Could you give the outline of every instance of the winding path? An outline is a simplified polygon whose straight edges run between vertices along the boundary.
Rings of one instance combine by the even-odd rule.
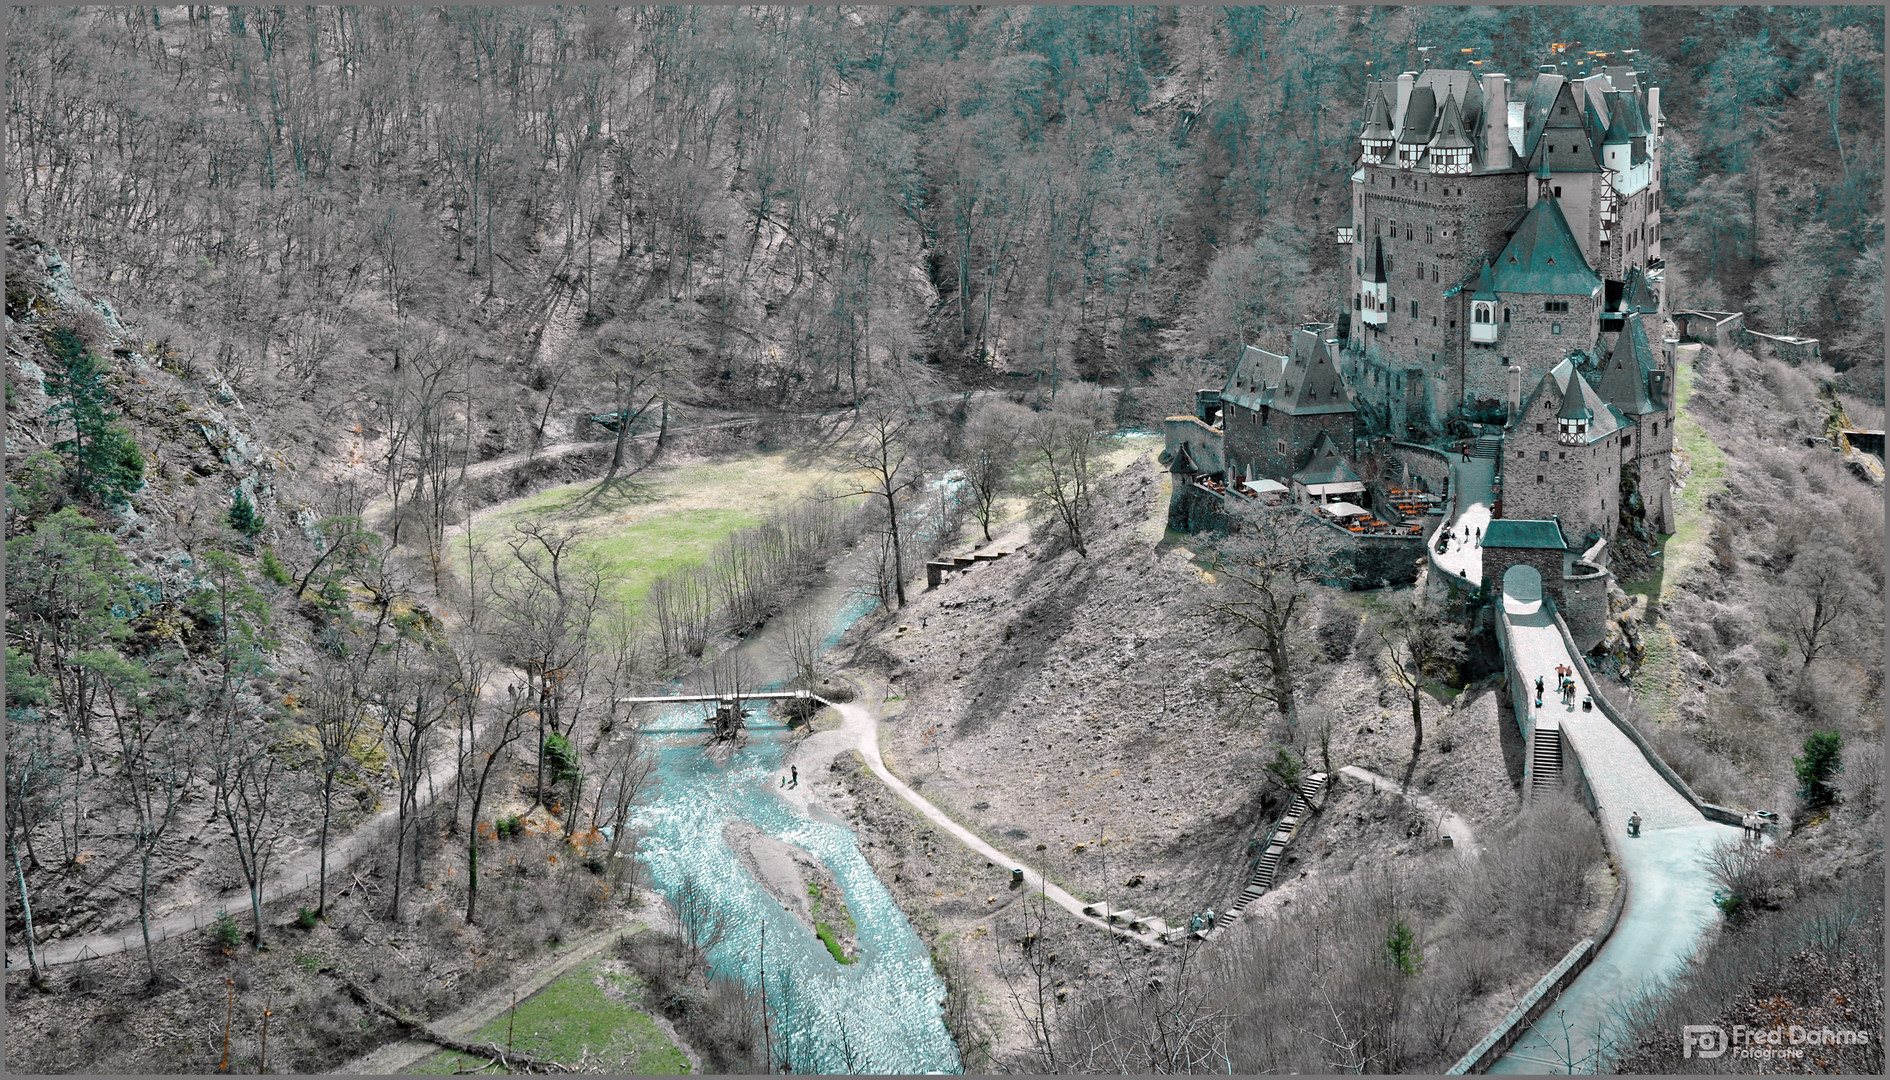
[[[1468,821],[1426,795],[1411,791],[1396,781],[1358,766],[1347,765],[1338,770],[1341,774],[1383,791],[1399,794],[1408,800],[1437,824],[1439,834],[1451,837],[1453,847],[1473,858],[1481,856],[1482,850],[1476,840],[1474,829]]]
[[[841,753],[858,750],[870,770],[895,793],[930,821],[966,845],[1008,876],[1013,868],[1023,868],[1025,886],[1040,893],[1083,923],[1153,946],[1162,944],[1154,935],[1134,933],[1083,912],[1084,902],[1048,880],[1038,870],[996,848],[939,809],[886,769],[878,745],[878,712],[857,702],[833,705],[843,722],[839,728],[814,734],[794,748],[787,761],[811,777]],[[808,786],[785,789],[784,797],[815,819],[839,823],[838,817],[818,804]]]
[[[1579,757],[1581,771],[1595,797],[1601,825],[1619,862],[1627,897],[1620,918],[1593,961],[1515,1044],[1487,1070],[1491,1073],[1594,1072],[1605,1069],[1627,1024],[1626,1010],[1642,992],[1661,987],[1680,974],[1699,941],[1720,916],[1702,860],[1713,848],[1741,840],[1739,828],[1711,821],[1657,771],[1639,747],[1600,710],[1584,711],[1550,696],[1538,712],[1557,713],[1565,742]],[[1539,601],[1524,602],[1506,596],[1499,617],[1506,622],[1513,678],[1547,674],[1563,663],[1576,669],[1581,686],[1577,697],[1596,694],[1584,671],[1570,655],[1556,616]],[[1640,837],[1627,837],[1626,819],[1637,811],[1643,819]]]

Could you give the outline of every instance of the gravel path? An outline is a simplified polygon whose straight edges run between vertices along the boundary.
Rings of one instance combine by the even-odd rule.
[[[1606,1067],[1614,1041],[1625,1028],[1623,1011],[1642,991],[1666,984],[1681,972],[1698,942],[1718,921],[1712,882],[1701,861],[1713,848],[1742,839],[1738,828],[1709,821],[1653,768],[1638,746],[1599,710],[1583,712],[1577,703],[1565,706],[1552,695],[1544,699],[1543,712],[1556,715],[1597,800],[1602,828],[1615,840],[1627,899],[1618,923],[1594,960],[1514,1047],[1490,1067],[1490,1073],[1594,1072]],[[1557,664],[1574,666],[1551,615],[1535,604],[1506,600],[1502,617],[1508,620],[1513,666],[1524,677],[1539,671],[1552,683]],[[1637,811],[1643,820],[1641,837],[1627,837],[1626,819]],[[1584,677],[1576,698],[1595,693]]]
[[[833,706],[844,721],[840,727],[810,736],[795,748],[788,761],[799,768],[804,778],[818,775],[838,754],[858,750],[870,770],[897,795],[946,832],[983,857],[1006,875],[1014,868],[1024,868],[1024,887],[1036,890],[1081,922],[1154,946],[1161,943],[1154,935],[1133,933],[1083,912],[1084,902],[1043,877],[1040,871],[996,848],[940,810],[886,769],[878,746],[878,711],[857,702]],[[810,786],[785,789],[785,797],[815,819],[833,821],[837,818],[814,800]]]
[[[1468,821],[1426,795],[1409,791],[1396,781],[1360,767],[1350,765],[1340,768],[1340,773],[1383,791],[1398,793],[1410,801],[1429,818],[1438,823],[1440,835],[1449,835],[1455,848],[1474,858],[1481,854],[1481,849],[1476,840],[1474,829]]]

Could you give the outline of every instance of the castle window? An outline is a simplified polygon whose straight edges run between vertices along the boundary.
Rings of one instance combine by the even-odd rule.
[[[1562,195],[1562,187],[1556,184],[1553,188],[1553,193],[1555,197],[1559,199]]]
[[[1544,311],[1548,313],[1567,312],[1569,309],[1569,301],[1545,301],[1544,306]]]
[[[1541,434],[1545,433],[1545,424],[1539,423],[1535,427],[1536,433]],[[1546,451],[1542,452],[1546,455]]]
[[[1505,306],[1504,311],[1503,323],[1508,324],[1511,320],[1511,313],[1509,308]]]
[[[1362,257],[1355,258],[1356,268],[1356,273],[1362,277]]]
[[[1548,461],[1548,451],[1544,450],[1539,452],[1539,460],[1544,461]]]
[[[1551,331],[1552,335],[1560,335],[1562,331],[1561,323],[1557,322],[1551,324]]]
[[[1558,460],[1565,460],[1566,456],[1566,452],[1558,452]]]
[[[1410,317],[1414,319],[1418,318],[1418,305],[1417,301],[1413,300],[1409,302],[1410,306]]]
[[[1434,231],[1434,227],[1430,226],[1426,226],[1426,243],[1435,243]]]
[[[1277,450],[1279,454],[1283,455],[1287,453],[1287,443],[1283,440],[1279,440],[1277,443]]]
[[[1538,474],[1536,483],[1541,484],[1545,482],[1545,476],[1541,474]]]
[[[1408,222],[1405,231],[1405,239],[1408,241],[1413,239],[1414,233],[1413,225],[1412,227]]]
[[[1474,302],[1472,308],[1472,322],[1479,324],[1489,324],[1493,322],[1493,305],[1487,302]]]

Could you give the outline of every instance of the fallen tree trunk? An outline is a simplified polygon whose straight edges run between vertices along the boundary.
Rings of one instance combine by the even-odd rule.
[[[332,968],[323,968],[322,973],[336,978],[362,1005],[400,1025],[422,1038],[450,1050],[491,1059],[507,1072],[534,1074],[571,1073],[577,1071],[571,1067],[516,1051],[511,1051],[492,1043],[475,1043],[453,1037],[437,1030],[423,1020],[382,1001],[357,982]]]

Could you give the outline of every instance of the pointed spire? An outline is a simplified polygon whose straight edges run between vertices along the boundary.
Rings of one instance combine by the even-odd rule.
[[[1369,284],[1383,283],[1387,281],[1384,263],[1384,257],[1381,237],[1374,237],[1373,244],[1372,260],[1365,273],[1363,281]]]
[[[1476,279],[1472,299],[1478,299],[1495,301],[1496,297],[1493,284],[1492,269],[1490,259],[1486,256]]]
[[[1374,83],[1369,92],[1364,124],[1360,136],[1362,142],[1371,143],[1378,142],[1389,143],[1393,138],[1389,108],[1382,94],[1381,85]]]
[[[1551,173],[1546,158],[1546,152],[1540,155],[1538,170],[1536,174],[1538,185],[1538,199],[1553,200],[1553,187],[1551,183]]]
[[[1470,149],[1472,145],[1466,136],[1460,110],[1454,92],[1447,94],[1445,102],[1439,132],[1430,144],[1432,150],[1447,149],[1451,150]]]
[[[1625,115],[1634,111],[1623,107],[1626,103],[1622,94],[1615,94],[1610,96],[1610,121],[1602,140],[1604,144],[1629,144],[1634,136]]]

